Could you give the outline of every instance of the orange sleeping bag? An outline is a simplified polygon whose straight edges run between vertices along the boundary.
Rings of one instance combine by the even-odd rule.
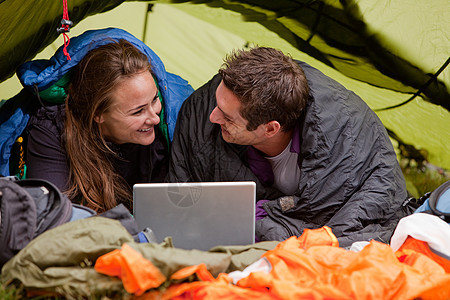
[[[234,283],[229,274],[222,273],[215,279],[204,265],[191,266],[175,272],[170,278],[171,283],[196,276],[197,281],[171,284],[167,289],[154,289],[142,295],[139,299],[173,299],[247,299],[251,298],[264,299],[412,299],[416,298],[429,299],[450,299],[450,286],[449,261],[427,250],[425,245],[411,238],[407,240],[402,248],[395,253],[389,245],[373,241],[360,251],[356,252],[339,248],[337,240],[328,227],[312,230],[307,230],[299,237],[292,237],[278,244],[276,248],[265,253],[261,259],[268,262],[266,271],[253,272]],[[137,267],[128,264],[128,260],[122,259],[124,271],[135,273],[127,276],[124,286],[128,292],[141,295],[145,288],[156,288],[164,280],[156,267],[141,268],[150,262],[142,257],[142,262],[135,261]],[[101,257],[95,266],[97,271],[113,276],[118,276],[117,265],[107,263],[113,259],[107,260]],[[152,284],[129,282],[133,279],[141,282],[146,277]],[[124,248],[127,253],[134,250],[124,244]],[[140,286],[135,292],[130,287]],[[121,254],[111,252],[105,256]]]

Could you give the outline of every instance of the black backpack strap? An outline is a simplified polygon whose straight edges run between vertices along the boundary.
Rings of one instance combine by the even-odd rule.
[[[405,200],[402,204],[402,210],[407,214],[405,215],[409,215],[415,212],[420,206],[424,204],[426,200],[430,197],[431,193],[432,192],[428,192],[419,198],[411,197],[410,197]]]
[[[441,185],[432,192],[430,197],[429,200],[429,204],[430,208],[434,215],[436,215],[443,219],[447,222],[450,222],[450,212],[442,212],[437,209],[437,204],[439,200],[444,193],[450,189],[450,181],[448,181]]]

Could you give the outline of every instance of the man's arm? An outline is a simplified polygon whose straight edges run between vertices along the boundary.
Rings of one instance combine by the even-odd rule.
[[[340,210],[325,224],[332,228],[341,245],[347,246],[356,241],[366,241],[374,239],[388,244],[392,234],[399,220],[406,215],[401,206],[407,196],[402,173],[394,157],[390,160],[388,159],[381,161],[377,167],[371,170],[371,175],[351,197]]]
[[[375,172],[364,184],[360,190],[356,191],[353,195],[337,212],[333,212],[332,207],[324,208],[323,213],[316,219],[304,218],[294,211],[301,209],[307,216],[309,208],[300,204],[304,200],[297,196],[285,196],[275,200],[264,203],[263,206],[268,215],[256,221],[256,233],[260,240],[284,240],[292,236],[300,236],[305,229],[311,229],[329,226],[338,238],[341,247],[347,247],[357,241],[367,241],[374,239],[381,242],[388,243],[393,232],[400,218],[407,214],[402,209],[400,199],[405,199],[404,191],[400,185],[402,181],[401,177],[396,179],[389,175],[380,180],[380,172]],[[331,212],[333,217],[324,223],[320,219],[324,217]],[[392,174],[396,176],[397,171],[395,169]],[[326,206],[326,199],[321,202]]]

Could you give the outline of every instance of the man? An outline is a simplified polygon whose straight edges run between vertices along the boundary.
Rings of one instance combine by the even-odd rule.
[[[252,180],[257,183],[257,214],[256,233],[259,240],[283,240],[293,235],[301,235],[304,229],[330,226],[343,248],[353,242],[374,239],[387,243],[399,219],[404,216],[401,205],[407,197],[404,179],[385,128],[374,112],[356,95],[335,81],[303,62],[296,62],[278,50],[259,47],[245,51],[237,51],[228,56],[218,75],[196,91],[185,101],[179,115],[173,141],[169,177],[169,181],[231,181]]]

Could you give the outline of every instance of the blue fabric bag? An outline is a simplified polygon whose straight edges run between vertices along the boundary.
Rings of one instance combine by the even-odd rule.
[[[416,209],[414,213],[418,213],[423,212],[432,214],[438,216],[445,221],[450,224],[450,180],[441,185],[428,195],[429,196],[420,207]]]

